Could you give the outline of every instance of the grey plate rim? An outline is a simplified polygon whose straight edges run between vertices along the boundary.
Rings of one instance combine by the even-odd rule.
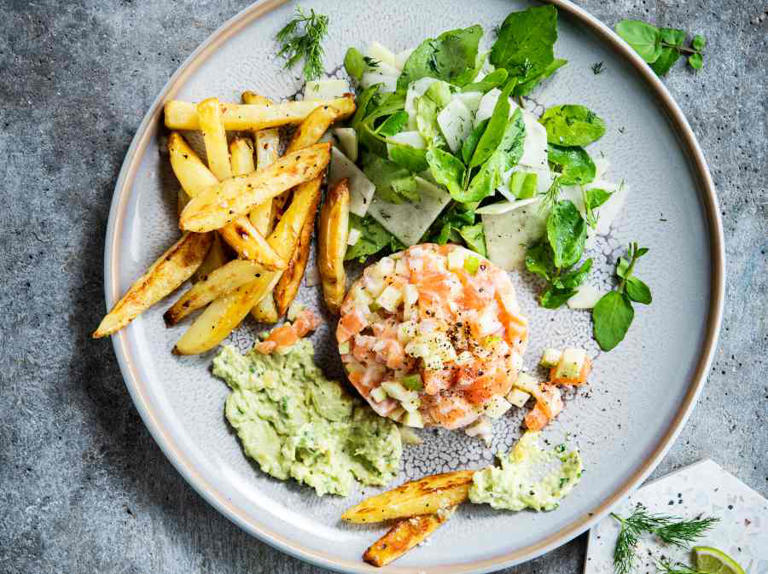
[[[724,239],[719,206],[713,181],[702,151],[686,118],[668,90],[647,64],[611,29],[583,9],[566,0],[545,0],[588,28],[634,67],[658,101],[673,127],[698,179],[700,196],[705,210],[709,232],[712,288],[706,333],[695,370],[682,405],[648,459],[610,496],[591,511],[558,532],[535,544],[504,555],[468,563],[420,569],[425,574],[479,573],[494,571],[535,558],[564,544],[590,528],[607,514],[615,504],[644,481],[657,466],[676,439],[692,411],[706,380],[716,350],[723,313],[725,285],[725,262]],[[194,489],[222,514],[248,533],[292,556],[326,568],[347,572],[409,572],[413,570],[400,567],[375,568],[360,561],[341,560],[330,553],[313,551],[253,520],[230,502],[226,496],[207,482],[158,421],[147,399],[144,382],[138,377],[138,370],[128,349],[126,333],[122,331],[112,337],[116,356],[129,393],[143,421],[167,458]],[[263,0],[246,8],[224,23],[191,54],[165,84],[142,121],[130,145],[116,183],[107,226],[104,264],[106,301],[108,309],[119,297],[118,239],[125,220],[126,206],[142,155],[148,143],[158,132],[164,102],[173,98],[186,78],[225,41],[256,19],[284,4],[289,0]]]

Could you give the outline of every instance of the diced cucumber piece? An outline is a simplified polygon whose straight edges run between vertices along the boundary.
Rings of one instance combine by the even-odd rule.
[[[543,367],[547,368],[551,368],[555,367],[559,364],[563,354],[561,350],[550,348],[546,348],[543,352],[539,364]]]
[[[388,416],[389,418],[398,422],[402,422],[403,417],[406,415],[406,411],[402,407],[398,407],[392,411]]]
[[[347,178],[349,183],[350,197],[350,212],[361,217],[365,216],[371,204],[376,189],[375,186],[358,167],[337,148],[333,146],[328,176],[328,181],[329,187],[334,185],[343,178]]]
[[[511,404],[505,399],[497,395],[490,399],[484,410],[484,414],[491,419],[498,419],[511,409]]]
[[[537,189],[537,180],[538,178],[536,173],[528,173],[521,171],[514,171],[511,176],[508,185],[508,189],[512,195],[519,199],[526,199],[533,198]]]
[[[332,133],[338,143],[338,146],[341,152],[352,162],[356,162],[358,158],[358,138],[355,129],[347,127],[343,128],[336,128],[332,129]]]
[[[481,438],[488,445],[490,445],[493,433],[492,425],[489,419],[481,416],[477,421],[465,428],[465,432],[468,436]]]
[[[561,359],[556,369],[554,376],[555,379],[575,379],[579,377],[587,357],[585,349],[573,348],[566,348],[563,352]]]
[[[407,376],[401,379],[401,383],[407,390],[414,391],[421,391],[423,388],[423,382],[420,374],[416,373]]]
[[[385,390],[381,387],[377,387],[371,391],[370,395],[373,400],[377,402],[382,402],[386,400],[388,396]]]
[[[345,94],[351,92],[350,86],[346,80],[338,79],[323,79],[319,80],[307,81],[305,85],[304,95],[304,99],[310,101],[316,101],[329,100],[342,97]]]
[[[417,398],[415,399],[401,402],[401,406],[408,412],[418,411],[421,405],[421,400]]]
[[[440,112],[437,117],[437,123],[450,149],[453,153],[457,153],[461,148],[464,141],[472,131],[473,123],[473,118],[472,113],[461,99],[456,98],[451,100]],[[434,83],[430,90],[435,87]]]
[[[403,385],[395,381],[385,381],[381,383],[380,389],[382,387],[388,396],[403,403],[406,402],[412,402],[418,400],[418,395],[416,392],[407,390]]]
[[[399,305],[402,301],[402,290],[389,284],[382,292],[376,300],[380,307],[391,313],[394,313]]]
[[[518,374],[517,380],[514,383],[513,387],[520,389],[528,393],[533,395],[538,394],[539,388],[539,382],[533,377],[527,373],[522,372]]]
[[[350,351],[350,346],[349,341],[345,341],[339,345],[339,353],[342,355],[348,354]]]
[[[475,256],[470,256],[465,259],[464,264],[464,269],[472,275],[475,275],[479,269],[480,265],[480,259]]]
[[[386,47],[377,41],[372,41],[367,48],[367,56],[378,62],[391,66],[398,69],[396,55]]]
[[[518,388],[513,388],[506,398],[508,402],[517,407],[520,408],[524,407],[531,395],[528,393]]]
[[[405,416],[401,420],[402,424],[408,427],[417,428],[424,428],[423,418],[418,410],[412,411],[406,411]]]

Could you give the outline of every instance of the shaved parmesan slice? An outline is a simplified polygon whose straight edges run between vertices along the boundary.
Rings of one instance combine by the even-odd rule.
[[[396,54],[395,59],[395,67],[401,70],[403,69],[406,62],[412,53],[413,53],[414,49],[406,49]]]
[[[328,100],[342,97],[345,94],[351,92],[350,86],[346,80],[338,79],[321,79],[323,80],[309,81],[305,83],[304,99],[310,101],[315,101]]]
[[[576,294],[569,298],[567,302],[568,307],[572,309],[592,309],[602,297],[603,293],[593,286],[585,283],[584,285],[580,286]]]
[[[371,203],[375,190],[375,186],[354,163],[335,147],[333,147],[328,175],[328,183],[329,187],[334,185],[343,178],[347,178],[349,183],[350,197],[350,212],[361,217],[365,216]]]
[[[474,113],[476,113],[484,94],[481,92],[462,92],[454,95],[453,97],[459,99],[466,105],[468,109]]]
[[[523,120],[525,128],[525,137],[523,147],[523,153],[518,163],[522,166],[538,169],[548,169],[548,153],[546,128],[540,123],[535,115],[529,112],[523,111]]]
[[[521,200],[500,202],[483,206],[475,211],[476,214],[485,215],[499,215],[510,212],[510,211],[528,206],[539,202],[540,198],[530,198]]]
[[[416,116],[415,99],[422,96],[431,85],[437,81],[435,78],[424,77],[410,84],[406,93],[406,99],[404,109],[409,114],[408,130],[416,130]]]
[[[397,65],[396,55],[386,47],[375,40],[368,45],[367,52],[367,56],[380,63],[382,63],[392,67],[400,69]]]
[[[460,99],[452,99],[437,116],[437,122],[444,137],[451,151],[455,153],[460,149],[464,141],[469,135],[472,129],[473,124],[472,119],[472,113]]]
[[[418,202],[404,202],[400,204],[394,204],[381,200],[377,195],[373,198],[369,211],[370,215],[398,239],[407,246],[416,244],[450,201],[451,197],[447,191],[418,176],[414,177],[419,185],[420,198]]]
[[[537,201],[520,208],[512,210],[502,214],[487,214],[481,215],[485,230],[488,258],[494,263],[508,271],[518,270],[523,267],[527,247],[535,242],[545,234],[547,211],[541,212]]]

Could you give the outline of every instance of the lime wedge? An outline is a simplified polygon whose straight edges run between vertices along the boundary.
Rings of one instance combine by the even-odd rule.
[[[720,550],[711,547],[697,546],[692,549],[692,552],[696,569],[700,572],[708,574],[745,574],[745,572],[739,564],[729,556]]]

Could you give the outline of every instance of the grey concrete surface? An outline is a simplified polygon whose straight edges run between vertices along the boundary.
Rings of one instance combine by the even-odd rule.
[[[0,573],[160,573],[311,572],[318,571],[247,536],[206,504],[171,467],[146,431],[127,394],[109,340],[93,342],[88,338],[104,309],[102,274],[103,240],[114,182],[130,140],[152,99],[182,60],[215,28],[247,4],[247,0],[165,1],[161,0],[3,1],[0,7],[0,333]],[[695,74],[680,64],[665,80],[687,115],[705,151],[718,188],[727,239],[728,273],[727,309],[722,337],[712,374],[695,413],[656,476],[709,455],[762,494],[768,494],[767,420],[768,284],[768,145],[768,7],[763,0],[621,0],[614,2],[588,0],[579,3],[611,25],[625,17],[638,17],[704,34],[710,40],[704,69]],[[524,573],[570,573],[582,570],[586,540],[583,536],[548,555],[509,571]]]

